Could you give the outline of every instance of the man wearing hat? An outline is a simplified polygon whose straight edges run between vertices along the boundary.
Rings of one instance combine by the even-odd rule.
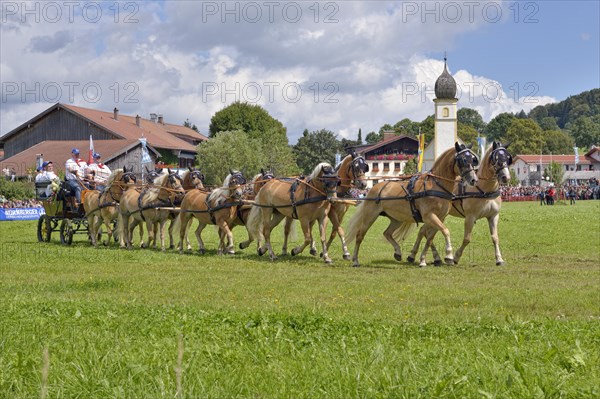
[[[89,179],[95,183],[95,188],[98,190],[103,191],[106,186],[109,177],[112,171],[106,165],[102,163],[101,159],[101,155],[98,153],[93,153],[93,162],[87,168],[86,172]]]
[[[42,182],[46,182],[50,183],[53,181],[61,179],[55,174],[52,160],[42,163],[41,169],[37,175],[35,179],[35,183]],[[49,183],[45,190],[46,197],[51,196],[53,192],[51,183],[50,185]]]
[[[87,167],[87,163],[79,157],[80,152],[77,148],[73,148],[71,153],[72,157],[67,160],[65,164],[65,173],[66,185],[79,204],[81,201],[81,192],[84,185],[83,181]]]

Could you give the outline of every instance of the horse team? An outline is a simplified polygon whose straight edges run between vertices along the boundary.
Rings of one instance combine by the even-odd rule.
[[[272,260],[277,259],[271,243],[271,231],[285,219],[282,255],[286,255],[293,220],[299,220],[304,240],[290,251],[292,255],[301,254],[308,246],[312,255],[318,254],[312,234],[314,224],[318,223],[322,257],[325,263],[332,263],[328,251],[335,237],[339,235],[344,259],[352,259],[354,266],[359,266],[359,250],[367,232],[380,215],[387,217],[390,223],[382,234],[394,249],[394,258],[399,261],[403,258],[400,244],[418,224],[423,223],[407,260],[414,263],[422,238],[426,239],[419,261],[419,266],[426,266],[426,253],[431,248],[436,266],[443,263],[432,241],[438,231],[445,237],[445,264],[457,264],[470,240],[474,222],[481,218],[487,218],[498,265],[504,264],[500,251],[497,226],[501,207],[499,185],[507,183],[510,177],[508,167],[513,160],[505,145],[495,141],[482,156],[481,165],[477,156],[464,144],[457,143],[438,158],[429,172],[384,180],[373,186],[364,198],[348,200],[351,188],[366,189],[368,166],[363,157],[351,152],[335,168],[326,163],[319,163],[307,177],[277,178],[270,172],[263,170],[248,183],[241,172],[231,170],[222,186],[211,191],[204,188],[202,172],[190,168],[181,176],[173,171],[149,171],[145,184],[140,186],[132,170],[126,168],[115,170],[103,192],[91,192],[85,196],[84,204],[92,245],[97,246],[102,223],[107,227],[107,244],[113,234],[113,222],[117,219],[120,247],[131,248],[134,228],[139,225],[141,247],[156,246],[159,238],[161,250],[165,251],[165,225],[171,219],[169,228],[170,248],[175,248],[173,231],[179,229],[178,251],[191,250],[188,232],[194,219],[199,222],[195,232],[199,253],[207,251],[201,236],[206,225],[217,225],[219,233],[218,254],[234,254],[233,226],[245,225],[249,239],[239,244],[243,250],[256,240],[258,255],[268,254]],[[454,254],[449,231],[443,222],[448,214],[464,218],[464,237],[461,247]],[[345,215],[353,201],[360,202],[345,230],[341,227]],[[332,223],[331,236],[327,239],[326,230],[328,220]],[[355,241],[353,256],[348,250],[348,244]],[[144,242],[144,229],[149,237]]]

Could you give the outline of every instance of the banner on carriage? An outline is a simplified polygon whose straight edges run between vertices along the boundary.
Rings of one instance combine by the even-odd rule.
[[[45,214],[44,208],[0,208],[0,221],[6,221],[29,220],[38,220],[40,216]]]

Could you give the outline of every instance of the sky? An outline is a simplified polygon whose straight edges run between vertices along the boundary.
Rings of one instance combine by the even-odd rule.
[[[116,106],[122,114],[149,117],[150,113],[163,114],[165,122],[181,124],[188,119],[206,135],[213,114],[235,101],[246,101],[263,107],[286,126],[290,144],[295,144],[304,130],[330,129],[343,138],[355,139],[360,128],[363,135],[406,118],[419,122],[433,112],[433,87],[444,66],[444,54],[459,88],[459,106],[477,109],[486,122],[501,112],[516,112],[563,99],[600,86],[600,1],[295,1],[142,1],[59,1],[29,2],[0,0],[0,136],[7,133],[57,102],[110,111]]]

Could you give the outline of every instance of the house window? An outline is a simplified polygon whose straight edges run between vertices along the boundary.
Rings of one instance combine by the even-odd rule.
[[[378,162],[374,162],[373,165],[373,171],[378,171],[379,169]]]
[[[518,167],[517,170],[517,175],[520,175],[520,167]]]
[[[389,171],[389,162],[384,162],[383,165],[383,170],[385,171]]]
[[[592,165],[590,165],[588,170],[593,171],[594,170],[594,166]]]
[[[449,109],[446,107],[444,107],[442,111],[442,116],[445,117],[449,117]]]
[[[567,165],[565,165],[565,170],[568,171],[569,171],[569,166]]]
[[[377,184],[378,184],[378,180],[376,179],[374,180],[373,181],[373,186]]]
[[[576,171],[581,171],[581,165],[579,164],[577,165],[576,166]]]
[[[394,165],[394,170],[399,171],[401,170],[401,167],[400,162],[395,162]]]

